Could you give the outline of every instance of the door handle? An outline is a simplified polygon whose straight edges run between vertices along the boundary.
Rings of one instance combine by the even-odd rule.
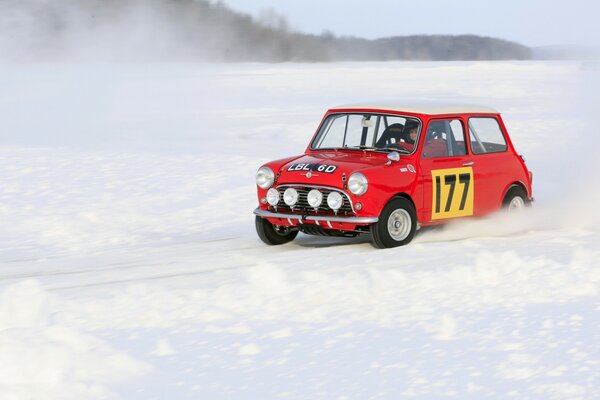
[[[475,164],[475,162],[474,161],[470,161],[465,163],[461,164],[464,166],[471,166]]]

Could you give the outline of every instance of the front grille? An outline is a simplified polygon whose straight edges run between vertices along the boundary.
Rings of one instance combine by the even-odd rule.
[[[327,205],[327,197],[331,192],[336,191],[342,195],[343,202],[341,208],[337,210],[337,215],[354,215],[353,210],[349,199],[345,193],[340,190],[320,187],[301,186],[289,185],[282,185],[277,188],[280,196],[280,200],[277,206],[277,211],[287,211],[292,212],[292,208],[283,202],[283,194],[287,188],[292,187],[298,191],[299,198],[293,209],[294,213],[310,215],[332,215],[336,213]],[[323,194],[323,200],[317,211],[308,204],[307,198],[308,192],[313,189],[317,189]]]

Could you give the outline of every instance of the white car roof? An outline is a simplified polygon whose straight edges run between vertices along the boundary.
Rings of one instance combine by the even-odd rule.
[[[399,112],[404,112],[430,115],[445,114],[480,113],[487,113],[498,114],[498,111],[490,107],[478,105],[440,102],[421,102],[412,101],[398,104],[392,103],[367,103],[340,105],[331,108],[331,110],[342,109],[368,109],[385,110]]]

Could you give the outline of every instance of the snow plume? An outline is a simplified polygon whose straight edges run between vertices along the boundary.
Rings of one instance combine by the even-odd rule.
[[[181,61],[219,58],[222,46],[217,34],[208,38],[210,32],[209,13],[222,6],[205,1],[194,1],[174,2],[155,0],[2,0],[0,4],[0,62],[47,61],[162,61],[175,59]]]
[[[597,211],[597,206],[600,202],[600,188],[598,176],[598,152],[600,144],[597,119],[600,112],[600,71],[597,64],[585,62],[575,72],[579,81],[572,94],[566,93],[558,100],[561,105],[556,111],[562,113],[565,123],[561,129],[546,132],[546,142],[555,144],[548,146],[548,150],[537,155],[538,159],[544,156],[543,171],[545,182],[536,185],[536,175],[534,171],[534,189],[543,185],[544,189],[538,192],[546,197],[545,202],[540,202],[548,220],[553,220],[558,224],[580,228],[600,228],[600,215]]]
[[[569,161],[573,163],[569,169],[570,177],[567,181],[573,180],[575,184],[572,196],[572,203],[571,207],[584,225],[592,224],[596,227],[600,226],[600,215],[597,208],[600,203],[600,180],[598,176],[598,156],[600,148],[600,134],[598,130],[598,117],[600,113],[600,69],[598,64],[583,63],[581,68],[582,92],[574,106],[583,117],[583,129],[573,138],[575,143],[572,147],[573,155]]]

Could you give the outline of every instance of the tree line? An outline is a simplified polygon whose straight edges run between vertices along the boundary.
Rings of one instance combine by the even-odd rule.
[[[67,54],[109,55],[113,58],[174,61],[182,60],[228,62],[281,62],[372,61],[405,60],[498,60],[531,58],[531,50],[520,44],[499,39],[469,35],[422,35],[393,37],[371,40],[354,37],[339,37],[326,32],[320,35],[305,34],[291,30],[285,18],[271,11],[264,12],[257,18],[231,10],[219,1],[193,0],[0,0],[0,58],[15,57],[52,58]]]

